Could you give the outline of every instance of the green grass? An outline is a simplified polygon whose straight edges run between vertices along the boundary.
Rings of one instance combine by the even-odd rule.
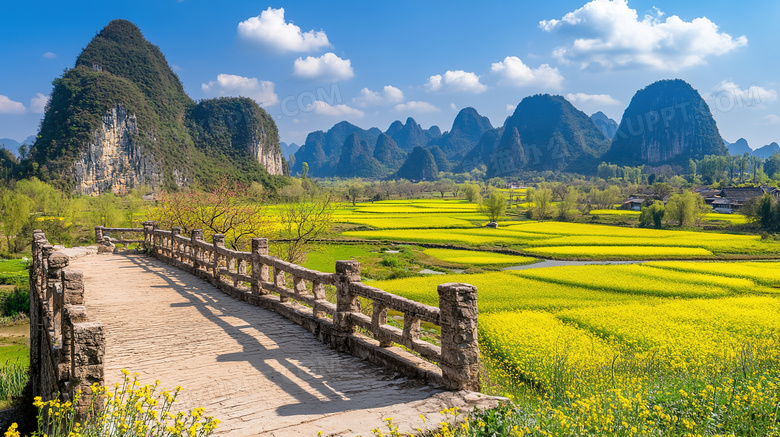
[[[27,267],[29,266],[29,262],[21,259],[13,259],[9,260],[0,260],[0,284],[25,284],[28,279],[28,272]]]
[[[338,260],[350,260],[359,258],[372,257],[377,258],[379,254],[376,247],[361,245],[342,245],[335,244],[331,245],[321,245],[307,255],[307,259],[302,265],[307,268],[324,272],[335,273],[335,262]]]

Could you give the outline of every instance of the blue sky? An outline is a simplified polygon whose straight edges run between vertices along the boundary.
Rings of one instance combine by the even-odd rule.
[[[96,1],[31,1],[2,3],[0,11],[0,136],[20,140],[36,132],[53,79],[72,66],[81,49],[112,19],[123,18],[136,23],[149,41],[159,46],[191,97],[199,99],[225,95],[245,95],[259,101],[277,121],[282,141],[301,143],[312,130],[325,129],[344,119],[360,126],[386,129],[393,120],[413,117],[425,127],[435,124],[448,131],[458,110],[471,105],[499,126],[523,97],[538,93],[561,94],[588,114],[600,110],[618,121],[634,92],[657,80],[676,77],[688,81],[708,100],[723,137],[729,142],[745,136],[753,149],[780,139],[780,58],[777,54],[780,1],[702,1],[634,0],[474,2],[403,1],[295,2],[176,0]]]

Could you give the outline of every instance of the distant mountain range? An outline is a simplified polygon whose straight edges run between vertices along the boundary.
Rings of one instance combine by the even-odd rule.
[[[290,157],[294,155],[301,146],[300,146],[295,143],[288,144],[284,142],[280,142],[280,148],[283,156],[289,163]]]
[[[18,147],[24,144],[31,146],[35,143],[36,139],[35,135],[29,136],[21,142],[19,142],[9,138],[0,138],[0,147],[9,150],[13,155],[18,157]]]
[[[590,116],[591,119],[596,125],[609,139],[613,139],[617,132],[619,126],[617,122],[607,116],[603,112],[599,111],[598,112]]]
[[[308,163],[310,177],[387,177],[397,174],[401,168],[400,177],[418,180],[429,178],[441,171],[450,171],[453,162],[460,162],[464,156],[492,126],[487,118],[478,114],[474,108],[465,108],[457,114],[450,131],[443,133],[436,125],[424,130],[411,116],[405,123],[394,121],[384,133],[376,127],[365,130],[345,121],[338,123],[326,132],[318,131],[309,134],[305,142],[294,155],[292,174],[301,173],[303,161]],[[423,157],[427,160],[429,153],[436,166],[435,170],[426,165],[405,165],[409,160],[413,161]],[[414,152],[419,148],[424,150]]]
[[[697,91],[683,80],[675,79],[656,82],[635,93],[619,123],[599,111],[589,117],[561,96],[542,94],[524,98],[501,127],[495,127],[473,108],[465,108],[458,113],[450,130],[442,133],[436,125],[424,130],[413,118],[393,122],[384,133],[379,128],[363,129],[344,121],[327,131],[312,132],[295,155],[291,174],[300,173],[303,161],[308,163],[311,177],[398,177],[417,180],[428,179],[441,172],[469,172],[475,169],[485,169],[487,177],[508,176],[524,171],[563,171],[591,174],[600,162],[632,166],[686,165],[689,159],[700,159],[707,155],[750,154],[765,158],[780,150],[777,142],[752,151],[743,138],[732,144],[726,143],[721,137],[708,105]]]
[[[748,143],[744,138],[740,138],[734,143],[729,143],[725,141],[724,142],[728,149],[729,155],[743,155],[747,153],[750,155],[765,159],[769,157],[780,150],[780,146],[778,143],[774,142],[754,150],[750,148]]]

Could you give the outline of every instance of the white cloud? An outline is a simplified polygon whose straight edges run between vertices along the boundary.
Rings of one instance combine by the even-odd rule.
[[[566,99],[569,100],[573,105],[578,103],[582,104],[601,105],[618,105],[621,103],[608,94],[595,94],[575,93],[571,93],[566,95]]]
[[[342,104],[331,105],[325,102],[319,100],[308,106],[302,112],[312,112],[316,114],[334,117],[347,117],[360,118],[366,114],[358,109]]]
[[[314,31],[302,32],[300,28],[292,23],[285,22],[283,8],[275,9],[270,7],[262,12],[260,16],[252,17],[238,24],[238,35],[242,38],[271,48],[279,52],[305,52],[316,51],[331,46],[324,31]]]
[[[275,91],[275,83],[268,81],[262,81],[255,78],[250,78],[236,75],[224,74],[219,74],[216,81],[201,84],[202,91],[207,95],[212,96],[239,96],[253,98],[260,106],[269,106],[277,103],[279,99]]]
[[[593,0],[577,10],[568,13],[560,19],[543,20],[538,25],[546,32],[556,32],[566,37],[574,37],[570,45],[557,48],[553,54],[562,61],[578,64],[584,69],[611,69],[645,67],[663,71],[678,71],[687,67],[706,63],[706,58],[724,54],[748,44],[745,35],[736,38],[720,31],[717,25],[704,16],[686,22],[676,15],[663,18],[665,14],[656,8],[654,15],[646,15],[640,20],[636,10],[630,8],[625,0]]]
[[[22,103],[18,102],[12,100],[6,96],[0,94],[0,113],[22,113],[26,112],[26,108]]]
[[[510,104],[506,104],[506,111],[509,112],[514,112],[516,108],[516,106]]]
[[[457,106],[453,103],[449,103],[451,104],[449,106],[451,110],[455,111],[457,110]]]
[[[43,57],[49,59],[53,59],[57,58],[57,55],[55,53],[51,52],[47,52],[43,54]]]
[[[345,80],[353,77],[354,73],[349,59],[342,59],[333,53],[326,53],[319,57],[307,56],[305,59],[299,58],[294,61],[293,74],[298,77],[310,79],[319,78],[326,80]]]
[[[49,100],[49,96],[45,95],[41,93],[36,93],[36,96],[31,99],[30,104],[30,110],[34,113],[41,114],[45,112],[45,107]]]
[[[544,88],[560,89],[564,79],[557,68],[550,67],[548,64],[543,64],[535,69],[533,69],[524,64],[520,58],[513,56],[508,56],[501,62],[491,64],[491,71],[501,77],[499,83],[517,86],[536,86]]]
[[[780,116],[779,116],[775,114],[770,114],[763,117],[765,124],[772,125],[780,124]]]
[[[364,107],[374,105],[382,105],[399,103],[404,100],[403,92],[397,88],[389,85],[383,87],[382,91],[373,91],[366,88],[361,89],[358,97],[353,98],[351,101],[361,107]]]
[[[435,75],[430,77],[426,85],[430,91],[441,91],[463,92],[480,93],[486,91],[488,87],[479,82],[479,76],[472,72],[466,72],[461,70],[451,71],[447,70],[443,75]]]
[[[427,113],[438,112],[441,110],[433,105],[427,102],[423,101],[410,101],[405,103],[399,104],[394,107],[397,112],[406,112]]]
[[[776,90],[764,88],[756,85],[751,85],[746,89],[742,88],[734,82],[724,80],[719,84],[713,88],[712,92],[705,94],[705,99],[708,100],[714,99],[716,102],[723,99],[733,100],[741,106],[757,106],[762,103],[772,103],[778,100],[778,93]]]

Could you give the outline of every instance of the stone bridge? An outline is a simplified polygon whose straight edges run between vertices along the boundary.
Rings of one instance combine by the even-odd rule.
[[[373,428],[382,427],[384,418],[392,417],[406,432],[425,427],[420,414],[437,424],[442,410],[456,406],[464,411],[494,406],[498,399],[479,394],[479,350],[477,342],[476,288],[470,285],[452,283],[439,285],[440,307],[430,307],[361,283],[359,262],[338,260],[335,274],[314,271],[269,256],[267,239],[252,239],[252,252],[233,251],[224,247],[224,236],[217,234],[209,244],[198,229],[186,238],[178,229],[158,230],[154,222],[146,222],[143,229],[96,228],[97,255],[75,257],[73,251],[55,249],[40,230],[34,233],[31,279],[31,377],[33,393],[48,399],[61,394],[66,398],[96,382],[106,385],[122,380],[121,368],[138,374],[142,384],[159,380],[164,388],[185,387],[176,405],[182,410],[203,406],[208,414],[222,420],[216,434],[236,436],[316,436],[320,430],[324,435],[369,436]],[[441,328],[440,346],[420,339],[422,321]],[[144,253],[115,253],[115,245],[140,244]],[[388,314],[403,316],[403,329],[387,323]]]

